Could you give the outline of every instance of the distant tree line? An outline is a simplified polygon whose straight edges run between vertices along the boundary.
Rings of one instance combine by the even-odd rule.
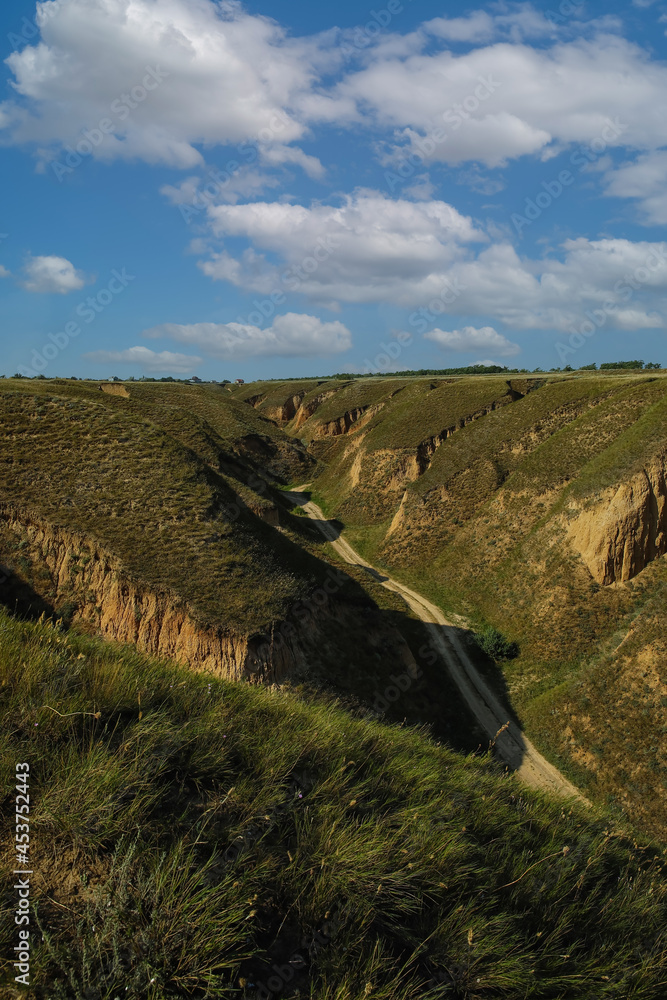
[[[529,373],[527,369],[510,369],[506,367],[497,365],[472,365],[472,366],[437,369],[403,370],[399,372],[345,373],[339,373],[325,377],[337,379],[350,379],[362,377],[375,377],[418,376],[443,375],[466,375],[510,373],[508,374]]]
[[[580,371],[635,370],[661,370],[662,366],[654,361],[646,363],[642,360],[603,362],[598,367],[595,362],[575,369],[568,365],[563,368],[552,368],[545,370],[539,367],[531,370],[525,368],[519,369],[496,365],[476,365],[436,369],[405,370],[390,372],[376,372],[365,374],[357,372],[341,372],[331,375],[294,377],[296,378],[262,379],[258,381],[275,381],[349,380],[360,378],[373,378],[495,374],[522,375]],[[114,376],[108,379],[88,379],[71,376],[70,380],[94,381],[159,382],[184,383],[203,382],[196,378],[177,378],[170,376],[160,378],[144,376],[137,380],[133,375],[125,379]],[[211,380],[211,384],[231,384],[229,379]],[[28,377],[17,373],[10,378],[19,379]],[[46,376],[39,374],[33,378],[45,380]],[[0,378],[7,377],[0,374]]]
[[[642,361],[630,361],[628,362],[614,362],[602,363],[600,366],[600,370],[607,369],[633,369],[656,370],[662,369],[660,363],[645,363]]]
[[[530,374],[598,370],[596,362],[576,369],[569,365],[562,368],[552,368],[545,370],[539,367],[532,370],[511,368],[498,365],[477,365],[439,369],[406,370],[390,372],[375,372],[362,375],[358,373],[339,373],[321,378],[348,379],[363,377],[431,376],[495,374]],[[658,363],[646,363],[640,360],[623,362],[609,362],[600,364],[599,370],[623,369],[634,370],[660,370],[662,366]]]

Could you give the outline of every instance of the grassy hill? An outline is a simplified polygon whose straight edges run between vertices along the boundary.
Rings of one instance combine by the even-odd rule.
[[[396,676],[419,667],[422,675],[388,717],[424,722],[465,748],[477,747],[480,738],[468,714],[448,687],[442,665],[426,646],[427,637],[398,601],[362,574],[334,569],[322,557],[322,536],[289,510],[279,487],[289,480],[311,477],[318,466],[303,446],[221,387],[141,384],[129,386],[129,396],[106,394],[95,384],[8,380],[0,383],[0,547],[0,599],[24,615],[45,614],[108,638],[134,643],[146,652],[167,656],[219,675],[254,682],[307,682],[371,706]]]
[[[666,917],[667,889],[663,854],[625,836],[593,811],[564,807],[525,790],[487,757],[462,756],[413,730],[355,717],[331,700],[215,680],[54,625],[22,622],[0,610],[0,768],[2,772],[2,861],[11,870],[15,762],[30,762],[33,988],[19,994],[39,1000],[92,1000],[183,997],[220,998],[310,997],[314,1000],[532,998],[606,1000],[660,1000],[667,980]],[[15,937],[13,889],[5,879],[1,895],[3,996],[14,996],[9,958]]]
[[[96,383],[7,380],[0,384],[0,603],[0,689],[3,863],[11,869],[14,763],[30,762],[33,959],[33,1000],[310,997],[314,1000],[544,998],[661,1000],[667,982],[665,684],[664,456],[667,379],[653,375],[597,375],[271,382],[230,388],[146,383],[103,392]],[[556,802],[526,790],[492,758],[419,621],[379,579],[345,563],[284,497],[284,487],[304,482],[365,556],[489,636],[516,643],[519,656],[496,663],[477,648],[478,664],[541,748],[594,800],[593,808]],[[2,889],[2,990],[12,991],[13,889]]]
[[[0,387],[0,426],[3,460],[0,475],[0,494],[3,504],[31,512],[52,524],[93,538],[120,558],[128,573],[152,586],[168,590],[188,602],[198,620],[246,632],[260,629],[282,614],[306,591],[308,571],[297,549],[286,555],[290,543],[272,533],[252,509],[237,506],[239,491],[249,500],[245,479],[253,470],[252,463],[239,461],[245,438],[258,430],[259,421],[247,406],[240,414],[230,401],[216,407],[207,400],[182,399],[189,387],[133,387],[130,399],[105,394],[94,386],[8,381]],[[270,441],[276,432],[272,425],[260,424]],[[300,453],[294,449],[296,467]]]
[[[479,631],[491,625],[519,645],[520,655],[499,665],[515,711],[539,746],[588,794],[663,837],[667,829],[667,758],[664,753],[664,708],[667,703],[665,599],[667,532],[665,473],[667,466],[667,380],[664,375],[617,373],[549,376],[362,380],[326,384],[331,393],[307,411],[297,409],[283,424],[321,462],[311,486],[316,500],[346,527],[346,536],[371,562],[419,590]],[[296,384],[270,385],[272,412],[294,394]],[[263,413],[265,387],[257,384],[236,392]]]

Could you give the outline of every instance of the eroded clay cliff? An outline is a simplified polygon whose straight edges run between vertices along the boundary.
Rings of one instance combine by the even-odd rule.
[[[347,633],[357,625],[358,609],[335,597],[342,581],[334,577],[296,605],[285,620],[269,624],[265,632],[248,636],[202,623],[180,598],[167,590],[159,591],[132,577],[120,560],[93,540],[53,524],[23,510],[0,508],[0,560],[8,569],[0,575],[0,599],[7,599],[18,584],[41,598],[39,606],[68,607],[72,621],[83,623],[106,639],[132,644],[143,652],[177,661],[198,670],[211,672],[228,680],[248,680],[254,683],[277,683],[314,677],[320,667],[326,671],[327,658],[335,654],[331,636]],[[388,650],[399,666],[414,662],[407,644],[395,629],[371,622],[368,632],[371,643]]]
[[[608,491],[582,510],[570,524],[569,533],[572,544],[581,555],[595,580],[603,585],[632,579],[652,561],[667,551],[667,455],[661,455],[629,480]]]

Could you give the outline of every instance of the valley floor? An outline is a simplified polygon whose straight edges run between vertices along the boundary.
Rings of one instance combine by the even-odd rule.
[[[528,786],[589,803],[576,787],[542,756],[513,720],[507,718],[507,711],[485,682],[456,634],[456,628],[435,605],[410,588],[381,573],[364,560],[340,534],[316,504],[308,499],[306,484],[285,495],[295,504],[300,506],[314,520],[324,536],[347,563],[362,567],[386,588],[399,594],[423,622],[427,624],[434,643],[447,665],[450,676],[480,726],[492,742],[498,755]]]

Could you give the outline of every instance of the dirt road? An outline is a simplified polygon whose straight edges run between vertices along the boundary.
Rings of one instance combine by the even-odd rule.
[[[399,594],[429,629],[435,646],[445,660],[451,677],[472,713],[490,740],[508,723],[508,712],[488,686],[471,660],[454,627],[436,606],[414,591],[377,570],[363,559],[340,534],[333,524],[326,519],[321,509],[302,492],[305,486],[284,495],[313,519],[324,536],[344,560],[367,571],[386,588]],[[514,722],[510,721],[508,727],[496,739],[496,752],[527,785],[590,804],[587,799],[542,756]]]

